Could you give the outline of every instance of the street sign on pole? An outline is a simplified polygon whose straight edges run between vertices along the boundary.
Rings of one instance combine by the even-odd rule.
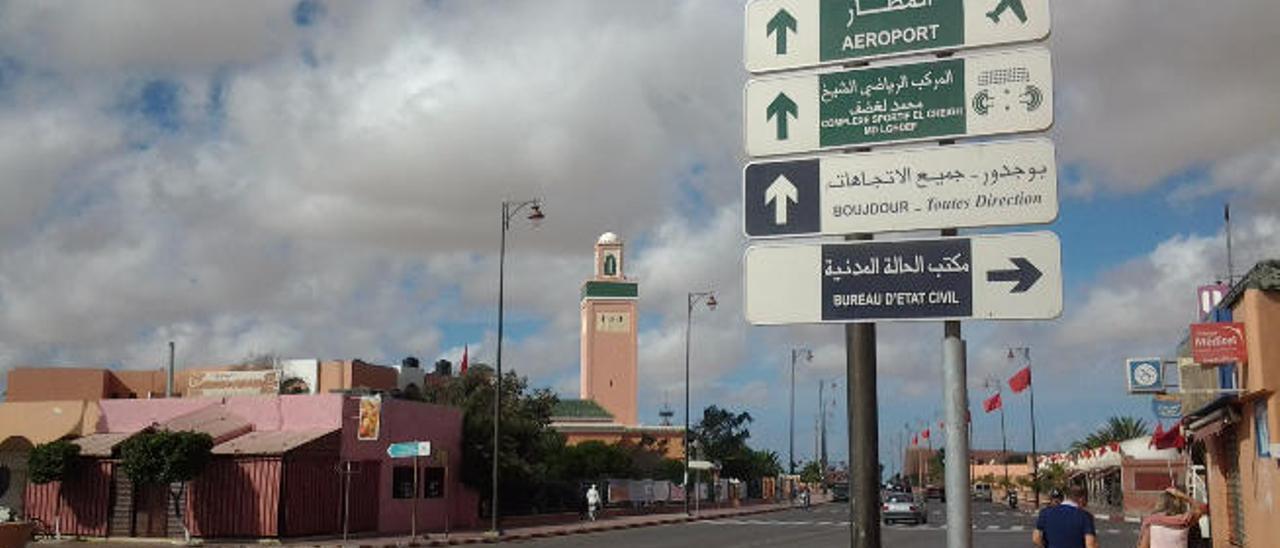
[[[1048,129],[1053,123],[1053,92],[1050,56],[1044,47],[879,67],[810,73],[749,81],[746,86],[744,120],[746,153],[751,156],[764,156],[925,140],[1039,131]]]
[[[851,61],[861,61],[898,55],[969,48],[1041,40],[1050,34],[1049,0],[754,0],[746,6],[744,59],[747,70],[754,72],[772,71]]]
[[[409,441],[389,444],[386,451],[389,458],[399,458],[420,457],[430,456],[431,452],[431,443],[428,441]]]
[[[1049,223],[1057,217],[1059,208],[1054,147],[1049,139],[1034,139],[845,155],[830,155],[794,160],[748,164],[744,171],[744,233],[750,237],[802,236]]]
[[[882,320],[1051,319],[1060,316],[1062,305],[1061,252],[1058,237],[1048,232],[1025,233],[919,240],[754,246],[748,248],[745,257],[745,310],[748,321],[754,324],[828,323],[867,322]]]

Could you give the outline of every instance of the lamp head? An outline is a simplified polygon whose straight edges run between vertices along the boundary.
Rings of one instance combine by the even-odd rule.
[[[541,210],[541,204],[534,204],[531,208],[531,213],[526,217],[535,227],[540,225],[542,220],[545,219],[545,214]]]
[[[706,304],[708,309],[714,311],[716,308],[718,303],[717,302],[714,294],[712,294],[707,297]]]

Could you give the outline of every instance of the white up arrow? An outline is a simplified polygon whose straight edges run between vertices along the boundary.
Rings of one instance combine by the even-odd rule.
[[[783,175],[779,175],[767,188],[764,195],[766,205],[773,201],[775,212],[775,225],[786,225],[788,220],[787,207],[787,201],[798,204],[798,192],[796,187]]]

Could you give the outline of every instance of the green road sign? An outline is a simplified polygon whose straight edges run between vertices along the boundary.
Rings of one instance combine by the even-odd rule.
[[[745,143],[748,156],[763,156],[924,140],[1047,130],[1053,122],[1052,82],[1050,56],[1044,47],[889,66],[817,73],[748,81],[745,93]]]
[[[933,51],[942,51],[1041,40],[1048,36],[1050,28],[1048,0],[754,0],[746,8],[745,48],[744,57],[748,71],[762,72]]]

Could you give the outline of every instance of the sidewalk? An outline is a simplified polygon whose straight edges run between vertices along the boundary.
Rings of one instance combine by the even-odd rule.
[[[791,505],[785,502],[773,504],[754,504],[737,508],[705,509],[692,517],[677,513],[624,516],[591,522],[587,521],[507,529],[499,539],[480,531],[467,531],[451,534],[447,540],[442,534],[433,534],[412,544],[406,536],[353,539],[345,543],[338,541],[329,541],[321,543],[310,541],[283,543],[290,546],[340,547],[347,548],[367,548],[397,546],[445,546],[475,544],[487,544],[608,531],[631,528],[655,526],[774,512],[789,509]]]

